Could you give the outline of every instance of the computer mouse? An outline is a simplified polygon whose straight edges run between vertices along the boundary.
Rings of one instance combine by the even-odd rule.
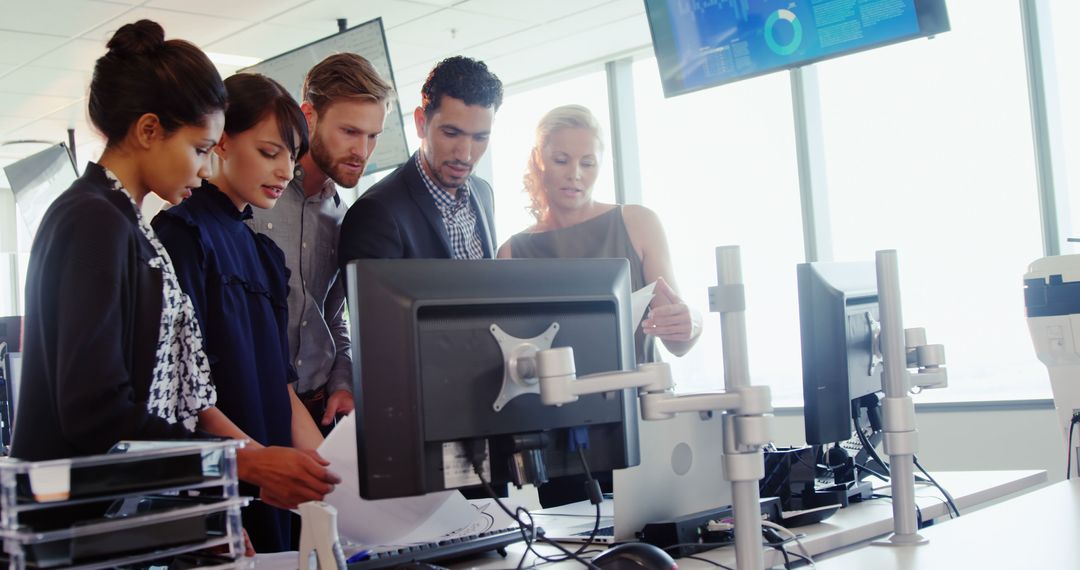
[[[674,570],[679,567],[672,557],[660,548],[651,544],[640,542],[631,542],[617,545],[599,554],[591,560],[592,564],[606,570]]]

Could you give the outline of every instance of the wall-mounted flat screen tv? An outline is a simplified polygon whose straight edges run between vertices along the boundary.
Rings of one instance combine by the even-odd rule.
[[[916,38],[932,36],[950,30],[945,0],[644,0],[665,95],[670,97],[783,69],[789,69],[822,60]]]

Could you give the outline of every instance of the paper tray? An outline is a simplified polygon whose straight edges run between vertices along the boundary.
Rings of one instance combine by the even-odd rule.
[[[19,531],[0,531],[3,538],[12,538],[23,543],[28,566],[43,568],[80,564],[173,546],[197,543],[225,535],[227,522],[226,511],[232,506],[240,506],[246,501],[242,499],[167,497],[153,496],[114,501],[88,503],[45,510],[21,513]]]
[[[20,505],[121,495],[142,492],[151,493],[157,490],[192,485],[223,475],[224,449],[232,443],[188,441],[120,442],[109,454],[62,460],[27,462],[0,460],[0,467],[15,470],[18,501]],[[50,493],[44,493],[39,472],[60,470],[62,474],[58,489],[49,489]]]

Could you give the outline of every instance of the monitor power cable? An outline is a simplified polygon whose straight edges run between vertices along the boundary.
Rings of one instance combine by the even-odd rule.
[[[862,428],[860,416],[856,408],[853,412],[852,417],[856,434],[863,448],[872,459],[881,466],[885,476],[891,476],[889,466],[883,460],[877,452],[873,445],[872,446]]]
[[[960,514],[958,508],[953,498],[949,492],[936,481],[920,463],[917,456],[913,456],[913,462],[916,467],[929,481],[933,485],[940,491],[945,498],[947,506],[951,509],[950,516],[954,515],[959,518]]]
[[[1072,467],[1073,438],[1077,425],[1080,424],[1080,410],[1078,410],[1073,412],[1071,420],[1069,424],[1069,431],[1067,449],[1067,461],[1066,480],[1071,479]]]
[[[570,551],[559,543],[546,538],[543,529],[535,524],[532,514],[525,508],[520,506],[513,511],[502,501],[483,475],[483,460],[486,454],[482,440],[469,440],[464,443],[474,472],[477,476],[486,492],[506,514],[518,523],[523,539],[526,544],[526,554],[531,551],[536,557],[547,562],[560,562],[571,558],[592,570],[600,570],[597,566],[581,556],[592,544],[599,527],[601,515],[600,504],[602,496],[599,492],[599,487],[584,464],[587,479],[595,484],[600,501],[594,501],[596,511],[594,529],[589,539],[576,551]],[[533,545],[537,540],[553,546],[564,553],[557,556],[546,556],[536,551]],[[520,569],[525,559],[524,555],[517,565]],[[583,452],[578,455],[584,460]]]
[[[809,552],[801,541],[799,536],[792,531],[778,524],[762,519],[763,533],[768,529],[790,536],[798,546],[802,553],[788,552],[784,546],[788,541],[778,535],[774,537],[780,540],[769,540],[769,545],[780,549],[785,559],[785,568],[790,567],[790,561],[787,555],[792,554],[804,559],[808,563],[810,567],[816,568],[815,562]],[[773,538],[766,535],[767,540]]]

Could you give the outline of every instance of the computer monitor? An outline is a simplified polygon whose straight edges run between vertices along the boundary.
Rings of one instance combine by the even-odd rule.
[[[289,91],[297,101],[303,101],[303,83],[310,69],[330,55],[341,53],[356,53],[367,59],[383,79],[390,83],[396,93],[397,89],[383,24],[381,17],[363,23],[273,57],[238,71],[245,73],[259,73],[275,79]],[[399,99],[393,97],[377,147],[367,159],[365,173],[369,174],[394,168],[408,160],[410,156]]]
[[[477,484],[468,460],[463,457],[465,441],[487,444],[489,480],[499,484],[511,481],[510,461],[529,456],[515,453],[528,443],[540,443],[541,462],[550,478],[584,473],[578,455],[569,451],[571,429],[585,425],[589,441],[586,457],[592,472],[638,465],[637,391],[627,390],[581,397],[579,401],[559,407],[544,406],[536,393],[525,393],[498,405],[504,377],[504,356],[492,327],[518,338],[537,338],[557,324],[551,347],[573,346],[578,375],[635,368],[628,262],[624,259],[564,259],[466,260],[419,259],[415,260],[355,260],[345,270],[352,339],[360,494],[367,500],[414,495]]]
[[[66,144],[58,143],[4,167],[4,172],[13,193],[21,224],[15,224],[15,245],[21,245],[20,250],[28,251],[40,222],[51,203],[78,178],[78,172]],[[4,225],[9,224],[8,220],[4,220]]]
[[[879,317],[876,270],[873,262],[817,262],[800,264],[797,268],[803,378],[804,420],[807,442],[816,445],[840,442],[850,439],[853,432],[853,402],[882,391],[880,350],[876,348]]]
[[[944,0],[827,1],[815,0],[646,0],[645,5],[665,96],[669,97],[785,69],[789,69],[856,52],[922,37],[931,37],[951,29]]]

